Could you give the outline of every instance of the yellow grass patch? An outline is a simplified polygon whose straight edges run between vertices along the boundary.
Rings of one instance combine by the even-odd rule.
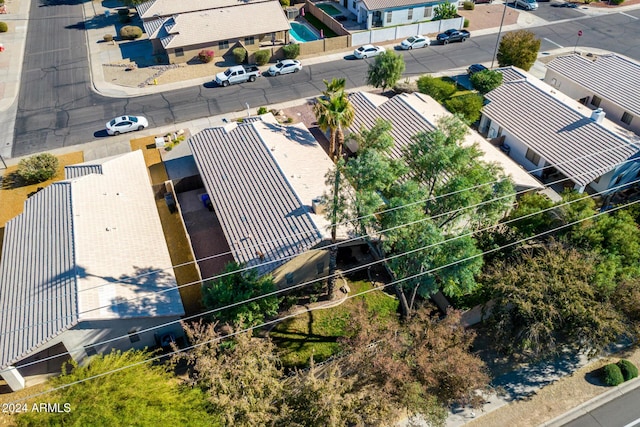
[[[144,158],[150,174],[152,184],[159,184],[163,183],[169,179],[158,149],[155,146],[155,136],[149,136],[131,140],[130,143],[132,151],[138,150],[138,149],[142,150]]]

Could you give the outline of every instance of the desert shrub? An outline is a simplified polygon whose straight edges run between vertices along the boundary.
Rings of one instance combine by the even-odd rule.
[[[246,58],[247,54],[247,52],[244,48],[240,47],[233,49],[232,53],[237,64],[242,64]]]
[[[433,77],[428,75],[426,75],[419,78],[417,83],[419,91],[428,95],[435,99],[437,101],[441,103],[455,93],[457,89],[455,83],[443,81],[442,79]]]
[[[140,27],[134,26],[125,26],[121,28],[120,33],[120,37],[125,40],[131,40],[139,38],[142,36],[142,30]]]
[[[464,9],[467,10],[474,10],[475,8],[475,3],[472,1],[466,0],[468,1],[464,1],[463,6]]]
[[[271,56],[271,52],[268,50],[259,50],[254,53],[254,57],[255,61],[258,65],[263,65],[267,64]]]
[[[289,7],[290,5],[290,0],[280,0],[280,3],[282,7]]]
[[[103,37],[103,39],[105,42],[109,42],[113,40],[113,35],[109,34],[105,34]]]
[[[470,24],[470,23],[469,19],[465,18],[463,23],[463,27],[466,28],[468,28]]]
[[[199,60],[204,63],[208,63],[212,61],[214,57],[214,50],[204,49],[199,52],[198,57]]]
[[[624,382],[624,378],[620,369],[616,364],[612,363],[603,367],[601,371],[601,378],[603,382],[607,385],[612,386],[616,386]]]
[[[638,377],[638,368],[631,362],[622,358],[621,360],[617,362],[617,366],[618,366],[622,374],[624,381],[627,381],[634,378]]]
[[[461,115],[465,122],[470,124],[475,122],[480,118],[483,105],[483,98],[481,95],[474,93],[458,96],[446,100],[444,103],[445,106],[451,113]]]
[[[474,88],[483,94],[487,93],[501,85],[503,80],[503,75],[499,72],[491,70],[483,70],[474,74],[469,78]]]
[[[393,87],[393,91],[396,93],[412,93],[418,91],[417,85],[415,82],[411,82],[407,80],[407,81],[400,82],[396,83]]]
[[[266,114],[268,111],[266,107],[262,106],[263,107],[259,107],[257,111],[258,115]]]
[[[286,59],[294,59],[299,55],[300,51],[300,46],[297,44],[290,44],[283,47],[283,49],[284,55]]]
[[[8,26],[6,22],[0,22],[0,33],[3,33],[8,31]]]
[[[53,178],[56,173],[59,163],[57,158],[53,155],[49,153],[41,153],[22,160],[19,163],[17,171],[18,174],[26,183],[31,184],[42,182],[47,180]]]

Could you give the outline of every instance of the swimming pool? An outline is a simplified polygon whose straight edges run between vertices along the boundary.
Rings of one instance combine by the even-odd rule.
[[[299,42],[305,42],[318,40],[319,38],[312,30],[305,25],[295,22],[290,23],[291,28],[289,32],[294,39]]]

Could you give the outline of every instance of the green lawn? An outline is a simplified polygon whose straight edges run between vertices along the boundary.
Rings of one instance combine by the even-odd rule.
[[[324,24],[317,18],[310,13],[307,13],[304,18],[305,19],[320,32],[320,30],[323,30],[323,34],[325,38],[336,37],[337,35],[336,33]]]
[[[316,362],[324,360],[340,351],[340,344],[337,343],[337,339],[345,335],[350,316],[351,310],[364,299],[369,310],[376,312],[378,318],[395,317],[399,306],[397,300],[380,291],[372,291],[362,296],[348,299],[343,304],[332,308],[307,312],[279,324],[271,331],[270,336],[281,352],[280,357],[285,367],[307,367],[312,354]],[[358,282],[349,282],[350,296],[373,288],[368,282],[360,281]]]

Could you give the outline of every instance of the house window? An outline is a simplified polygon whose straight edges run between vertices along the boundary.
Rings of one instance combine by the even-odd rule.
[[[534,152],[529,148],[528,147],[525,157],[535,165],[537,166],[539,164],[540,160],[540,156]]]
[[[392,13],[390,10],[388,13],[387,11],[386,18],[386,23],[391,23],[392,21]]]
[[[247,45],[254,45],[255,43],[255,38],[254,36],[244,37],[244,43]]]
[[[137,332],[141,329],[139,328],[133,328],[128,332],[129,338],[131,343],[134,343],[140,341],[140,338]]]
[[[293,285],[294,281],[294,278],[293,273],[286,273],[285,276],[286,284],[289,286]]]
[[[174,52],[176,57],[180,57],[184,56],[184,49],[182,48],[176,48]]]
[[[622,122],[630,126],[633,116],[627,112],[624,112],[624,113],[621,119]]]
[[[351,2],[351,8],[355,10],[356,8],[356,4],[355,0]]]
[[[599,107],[601,102],[601,98],[595,95],[594,95],[591,100],[591,104],[596,107]]]
[[[413,9],[411,8],[409,9],[408,10],[408,14],[407,19],[409,20],[413,20]]]
[[[229,41],[227,40],[223,41],[219,41],[218,47],[220,48],[218,49],[228,49],[229,47]]]
[[[424,18],[430,18],[432,15],[432,7],[425,7],[424,10]]]

